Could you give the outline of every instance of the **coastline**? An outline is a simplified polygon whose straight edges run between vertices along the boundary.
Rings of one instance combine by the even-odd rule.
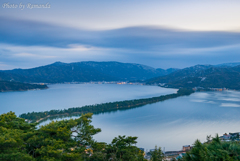
[[[119,110],[123,110],[135,108],[143,106],[149,104],[155,103],[160,101],[164,101],[169,99],[176,98],[182,96],[186,96],[191,94],[195,92],[191,89],[179,89],[177,93],[148,98],[129,100],[113,102],[108,102],[106,103],[87,106],[78,107],[74,108],[70,108],[63,110],[55,110],[40,112],[25,113],[20,115],[19,117],[26,119],[31,122],[38,122],[43,121],[51,117],[54,117],[66,115],[66,116],[77,115],[88,113],[92,113],[95,114],[105,112],[109,112]]]

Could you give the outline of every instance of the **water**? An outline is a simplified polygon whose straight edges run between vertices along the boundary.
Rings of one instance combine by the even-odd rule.
[[[201,92],[195,93],[190,96],[179,97],[175,99],[167,100],[166,101],[144,106],[136,109],[96,115],[93,118],[93,125],[102,129],[101,133],[95,136],[95,139],[99,141],[110,142],[114,136],[123,135],[138,136],[138,146],[150,149],[154,148],[155,145],[163,147],[168,151],[181,149],[183,145],[191,145],[197,139],[203,142],[206,141],[206,136],[209,135],[215,136],[217,133],[221,135],[226,132],[240,132],[240,98],[240,92],[230,91],[226,91],[224,92]],[[112,138],[108,137],[112,135]]]
[[[152,86],[130,85],[104,84],[56,84],[54,85],[49,85],[49,89],[43,90],[35,90],[20,92],[10,92],[0,93],[0,114],[5,113],[10,111],[14,111],[18,115],[23,113],[35,111],[35,112],[56,109],[65,109],[73,107],[80,107],[85,105],[89,105],[101,103],[118,101],[145,98],[173,93],[177,91],[176,89],[169,89]]]
[[[92,124],[96,127],[101,128],[102,132],[94,136],[97,141],[110,143],[114,137],[119,135],[138,136],[138,142],[137,146],[147,149],[152,149],[155,145],[165,147],[165,151],[176,150],[180,150],[183,145],[190,145],[198,138],[201,142],[205,141],[207,135],[215,136],[216,133],[222,134],[226,132],[240,132],[240,92],[236,91],[226,91],[222,92],[198,92],[188,96],[180,97],[133,109],[95,115],[93,117]],[[83,85],[52,85],[50,89],[41,91],[14,92],[4,93],[0,93],[1,111],[16,110],[13,105],[16,105],[25,112],[30,109],[30,111],[35,110],[42,111],[42,109],[32,108],[25,109],[25,107],[41,107],[44,105],[46,110],[59,107],[64,108],[89,104],[140,98],[149,97],[176,92],[176,89],[166,89],[153,86],[115,85],[98,85],[87,84]],[[11,103],[11,108],[7,109],[1,108],[6,106]],[[25,104],[19,104],[20,100]],[[19,109],[17,113],[22,113]],[[48,121],[41,124],[46,124]]]

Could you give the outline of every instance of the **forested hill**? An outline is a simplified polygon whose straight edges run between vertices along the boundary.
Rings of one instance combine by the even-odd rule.
[[[35,89],[44,89],[49,88],[45,85],[43,85],[31,84],[25,83],[5,81],[0,81],[0,92],[13,91],[23,91]]]
[[[161,76],[147,80],[146,81],[147,84],[153,84],[164,83],[168,83],[178,81],[188,77],[192,77],[196,75],[196,74],[209,68],[214,67],[210,65],[197,65],[195,66],[186,68],[179,70],[176,71],[171,73],[171,74],[163,76]]]
[[[183,87],[193,88],[193,87],[214,88],[224,88],[235,89],[239,90],[240,88],[240,66],[228,67],[223,66],[218,67],[209,65],[198,65],[196,66],[176,71],[168,75],[151,79],[146,81],[146,84],[158,84],[165,87],[172,87],[176,88]]]
[[[21,82],[36,83],[42,82],[47,83],[53,83],[74,82],[78,82],[101,81],[121,81],[140,80],[144,80],[163,75],[168,74],[178,69],[168,69],[170,70],[156,69],[148,66],[137,64],[128,63],[112,62],[95,62],[90,61],[86,62],[68,63],[57,62],[49,65],[28,69],[18,69],[2,71],[0,75],[0,80],[13,80]]]

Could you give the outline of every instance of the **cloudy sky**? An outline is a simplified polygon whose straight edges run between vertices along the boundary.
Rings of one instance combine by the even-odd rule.
[[[21,0],[10,0],[5,2],[1,1],[0,16],[0,70],[19,68],[29,68],[52,63],[56,61],[68,62],[91,61],[116,61],[143,64],[158,68],[168,68],[170,67],[181,68],[198,64],[217,64],[231,62],[240,62],[240,0],[121,0]],[[35,8],[41,6],[47,8]]]

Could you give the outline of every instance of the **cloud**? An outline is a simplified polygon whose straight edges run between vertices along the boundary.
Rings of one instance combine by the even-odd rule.
[[[5,63],[1,62],[0,63],[0,67],[4,67],[7,66]]]
[[[56,47],[46,46],[24,46],[16,45],[4,44],[0,44],[0,50],[4,51],[8,51],[7,52],[3,52],[2,56],[8,57],[12,59],[13,58],[19,57],[20,58],[33,58],[37,59],[42,58],[54,58],[69,57],[78,55],[89,54],[95,55],[97,51],[99,54],[100,55],[105,55],[100,53],[102,52],[106,52],[107,50],[108,49],[103,49],[90,46],[86,46],[78,44],[69,44],[67,48]]]
[[[89,46],[84,46],[77,44],[71,45],[67,48],[56,47],[40,46],[25,46],[5,44],[0,44],[0,51],[6,51],[1,53],[0,54],[0,60],[6,64],[8,65],[6,66],[0,66],[0,70],[18,68],[30,68],[38,66],[46,65],[52,63],[56,61],[60,61],[68,63],[73,62],[83,61],[96,60],[95,57],[96,58],[100,61],[108,61],[106,60],[112,61],[116,59],[118,59],[113,55],[111,55],[111,50],[107,49],[96,48]]]
[[[229,103],[222,103],[221,106],[224,107],[240,107],[240,105],[239,104]]]
[[[56,58],[56,56],[44,55],[40,55],[29,53],[16,53],[18,54],[13,54],[13,56],[18,57],[33,58],[38,58],[36,59],[43,58]]]
[[[206,50],[209,48],[212,50],[216,49],[217,50],[221,47],[225,46],[229,47],[240,44],[240,33],[216,32],[190,32],[178,30],[165,29],[157,27],[142,26],[136,27],[132,27],[110,30],[93,31],[76,29],[53,25],[32,21],[8,19],[6,18],[0,17],[0,21],[4,24],[0,26],[0,35],[2,38],[0,41],[2,43],[8,43],[12,44],[30,46],[34,45],[37,46],[50,46],[68,48],[70,44],[80,44],[84,46],[90,46],[104,48],[118,48],[139,51],[151,51],[168,50],[169,48],[182,49],[201,49]]]
[[[150,26],[140,26],[106,30],[86,30],[66,27],[40,22],[25,20],[19,20],[0,17],[1,24],[0,27],[0,60],[6,64],[20,64],[20,61],[33,61],[31,66],[36,65],[35,61],[41,58],[42,64],[61,60],[65,62],[89,60],[94,61],[117,61],[143,64],[162,68],[175,67],[180,68],[197,64],[215,64],[240,60],[240,33],[236,32],[204,32],[176,30]]]
[[[69,44],[68,47],[70,48],[64,50],[80,51],[84,51],[99,50],[103,50],[100,48],[90,46],[86,46],[78,44]]]
[[[193,99],[195,100],[191,100],[191,102],[200,102],[198,103],[202,102],[206,102],[206,100],[199,100]]]
[[[88,1],[84,0],[71,0],[71,4],[65,0],[51,0],[51,9],[29,9],[25,8],[24,10],[19,9],[1,9],[0,14],[9,17],[14,17],[18,19],[22,19],[35,20],[57,24],[65,26],[70,26],[78,28],[81,27],[95,29],[107,29],[120,28],[130,26],[152,25],[161,26],[168,26],[176,28],[180,28],[194,30],[226,30],[239,28],[239,0],[203,0],[199,1],[191,0],[152,0],[148,1],[144,0],[127,0],[123,1],[117,0],[92,0]],[[40,4],[50,2],[47,0],[35,1]],[[22,0],[21,3],[24,4],[31,2],[30,0]],[[11,3],[19,4],[19,0],[11,0]]]
[[[229,101],[236,102],[240,102],[240,99],[238,98],[223,98],[219,100]]]

